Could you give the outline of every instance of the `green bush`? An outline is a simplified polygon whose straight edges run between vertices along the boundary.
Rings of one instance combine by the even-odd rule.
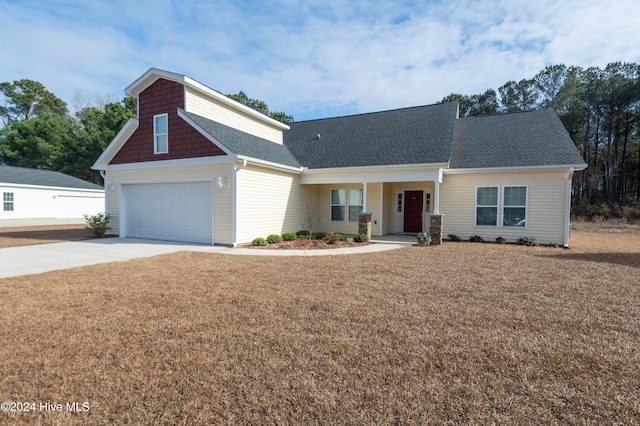
[[[495,238],[495,242],[498,244],[503,244],[507,241],[506,240],[504,237],[500,236],[499,236]]]
[[[312,234],[312,239],[324,239],[327,234],[323,232],[316,232]]]
[[[368,240],[368,235],[363,233],[358,233],[353,236],[353,241],[356,242],[367,242]]]
[[[554,241],[552,241],[549,243],[549,247],[550,246],[554,248],[558,248],[560,245],[560,244]]]
[[[475,236],[471,236],[469,239],[470,242],[484,242],[484,238],[479,235],[473,235]]]
[[[288,232],[283,234],[282,235],[282,240],[285,241],[295,241],[297,238],[298,237],[296,233],[292,232]]]
[[[107,225],[109,224],[110,216],[105,213],[99,213],[94,215],[84,215],[85,220],[87,224],[87,229],[90,229],[94,235],[99,238],[105,237],[106,232],[111,228]]]
[[[455,234],[448,234],[450,241],[455,242],[459,242],[461,241],[461,237]]]
[[[299,230],[296,232],[296,236],[299,237],[308,237],[310,234],[311,233],[307,230]]]
[[[426,246],[431,245],[432,241],[432,238],[429,233],[422,232],[418,234],[417,235],[416,239],[417,241],[417,245],[420,246]]]
[[[276,234],[271,234],[267,236],[266,241],[270,244],[274,243],[278,243],[282,242],[282,238],[280,235]]]
[[[347,242],[349,239],[347,235],[340,233],[338,233],[340,241]]]
[[[267,246],[268,244],[266,240],[264,238],[258,237],[253,240],[252,243],[253,246]]]

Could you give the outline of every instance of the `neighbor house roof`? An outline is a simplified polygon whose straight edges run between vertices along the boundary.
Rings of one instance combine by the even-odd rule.
[[[284,132],[284,144],[303,166],[310,168],[322,168],[433,163],[445,163],[449,161],[451,144],[457,115],[457,103],[447,103],[323,119],[290,123],[290,130]]]
[[[0,184],[4,183],[26,185],[69,188],[93,190],[103,190],[103,187],[94,183],[90,182],[55,171],[0,165]]]
[[[569,165],[584,166],[584,162],[556,113],[551,109],[544,110],[462,118],[456,122],[451,153],[450,168],[496,168]]]

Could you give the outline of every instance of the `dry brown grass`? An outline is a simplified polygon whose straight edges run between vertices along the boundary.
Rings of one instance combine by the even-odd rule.
[[[85,413],[52,412],[0,413],[0,423],[23,424],[614,424],[640,424],[640,233],[605,234],[576,232],[571,250],[494,244],[446,243],[439,247],[413,247],[375,254],[317,257],[235,256],[190,252],[0,280],[0,401],[88,402],[91,410]]]
[[[85,225],[77,224],[79,225],[53,225],[25,227],[0,227],[0,248],[50,243],[68,241],[75,241],[89,239],[93,238],[90,230],[86,229]]]

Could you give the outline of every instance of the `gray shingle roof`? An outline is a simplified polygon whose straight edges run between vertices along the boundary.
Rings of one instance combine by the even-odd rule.
[[[450,151],[457,111],[457,103],[439,104],[309,121],[290,123],[290,130],[284,132],[284,144],[302,165],[311,168],[322,168],[427,163],[445,163],[449,161]]]
[[[463,118],[456,121],[451,156],[450,168],[480,168],[567,165],[581,165],[585,163],[555,112],[551,109],[544,110]]]
[[[244,155],[250,157],[293,167],[300,167],[301,165],[297,159],[292,155],[286,147],[219,123],[189,112],[184,112],[189,118],[215,139],[222,144],[230,151],[238,155]]]
[[[7,183],[27,185],[58,187],[81,189],[102,190],[103,187],[94,183],[90,182],[55,171],[0,165],[0,183]]]

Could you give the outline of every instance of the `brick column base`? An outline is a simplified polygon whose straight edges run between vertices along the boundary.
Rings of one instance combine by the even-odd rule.
[[[358,232],[367,235],[370,241],[372,235],[371,232],[371,223],[372,213],[359,213],[358,218]]]
[[[429,233],[432,239],[432,245],[442,245],[442,227],[443,215],[434,215],[436,214],[430,216],[430,224]]]

